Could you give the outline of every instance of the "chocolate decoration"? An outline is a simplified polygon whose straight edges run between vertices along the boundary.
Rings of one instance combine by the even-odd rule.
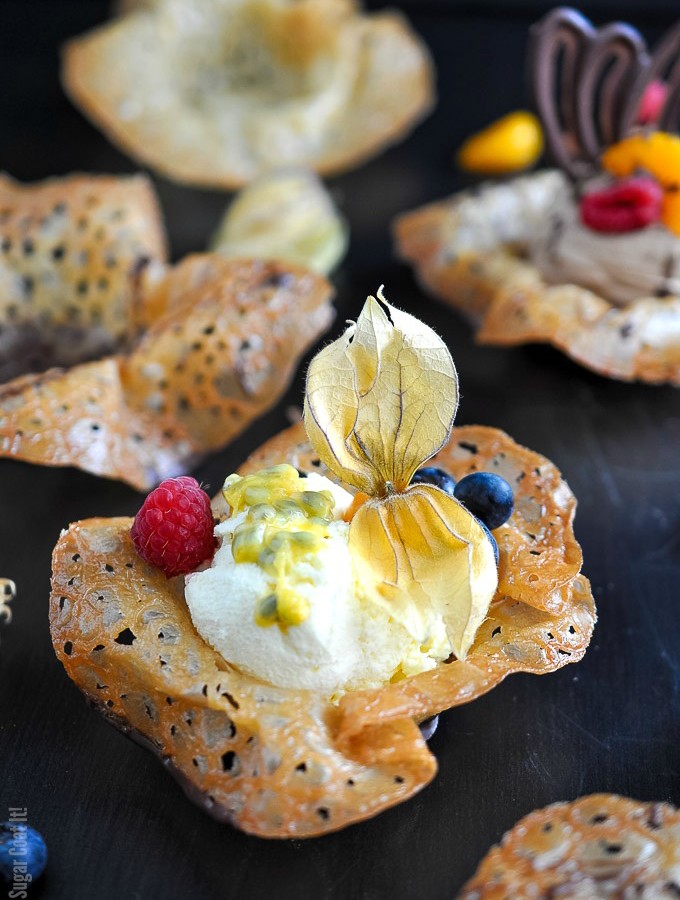
[[[578,124],[584,153],[589,160],[598,160],[602,147],[617,142],[623,135],[621,131],[621,114],[634,83],[649,65],[645,42],[636,30],[622,23],[612,23],[594,32],[586,48],[577,89]]]
[[[657,128],[674,132],[680,127],[680,21],[670,29],[650,57],[644,40],[637,30],[625,23],[615,22],[597,29],[575,9],[559,6],[531,28],[528,55],[530,86],[534,104],[543,125],[548,152],[560,168],[575,179],[585,178],[599,172],[599,158],[604,148],[622,139],[636,127],[642,97],[648,85],[656,79],[662,79],[669,88]]]
[[[640,74],[650,66],[644,41],[635,29],[622,23],[614,23],[596,30],[589,21],[574,9],[559,6],[531,28],[528,61],[534,105],[543,124],[548,150],[558,165],[574,178],[584,178],[594,173],[602,147],[619,139],[621,116],[625,101]]]
[[[638,112],[643,95],[648,85],[655,80],[662,80],[667,84],[668,92],[658,124],[659,129],[673,132],[677,131],[680,124],[680,21],[669,29],[657,45],[647,67],[640,73],[631,91],[622,115],[621,130],[623,135],[629,133],[635,126]]]

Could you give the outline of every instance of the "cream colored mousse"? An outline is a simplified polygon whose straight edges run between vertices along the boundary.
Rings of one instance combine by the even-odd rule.
[[[452,653],[442,616],[433,613],[428,625],[428,638],[422,645],[365,594],[356,577],[348,543],[349,524],[343,520],[354,499],[350,493],[316,472],[303,477],[290,465],[280,465],[243,478],[231,475],[225,484],[225,494],[232,515],[214,529],[220,545],[209,568],[186,577],[185,596],[196,630],[226,661],[257,678],[280,687],[312,690],[333,698],[348,690],[377,687],[387,682],[428,670]]]
[[[581,222],[579,207],[572,184],[560,172],[560,179],[556,179],[549,210],[543,209],[540,217],[536,217],[527,249],[529,257],[546,281],[553,284],[575,284],[588,288],[617,305],[623,306],[645,297],[673,295],[680,296],[680,239],[660,223],[639,230],[623,233],[603,233],[590,229]]]

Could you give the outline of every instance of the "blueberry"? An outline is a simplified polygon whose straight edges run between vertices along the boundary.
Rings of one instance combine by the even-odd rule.
[[[422,721],[419,725],[422,737],[425,741],[429,741],[437,730],[439,719],[439,715],[435,715]]]
[[[432,466],[423,467],[416,471],[411,480],[411,483],[420,483],[431,484],[441,489],[451,496],[454,496],[455,482],[454,478],[447,472],[440,468]]]
[[[499,550],[497,542],[495,538],[487,526],[479,519],[477,519],[482,529],[483,529],[491,543],[494,554],[496,565],[498,565],[499,561]]]
[[[511,516],[514,505],[514,496],[510,484],[503,478],[495,474],[487,472],[475,472],[464,477],[456,484],[454,495],[473,515],[481,521],[492,531],[504,524]]]
[[[0,824],[0,875],[10,884],[17,880],[16,875],[21,875],[23,883],[27,883],[29,875],[31,881],[37,880],[44,870],[47,862],[47,849],[44,841],[39,832],[27,825],[17,822],[5,822]]]

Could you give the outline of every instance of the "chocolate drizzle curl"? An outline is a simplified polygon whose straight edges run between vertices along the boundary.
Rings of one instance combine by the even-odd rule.
[[[599,170],[599,157],[604,148],[622,139],[635,127],[642,97],[647,86],[655,79],[663,79],[669,88],[657,127],[676,132],[680,123],[680,22],[668,31],[651,56],[641,35],[631,26],[617,21],[597,29],[575,9],[560,7],[552,11],[531,28],[528,62],[533,100],[544,128],[548,152],[559,166],[574,179],[588,178]]]

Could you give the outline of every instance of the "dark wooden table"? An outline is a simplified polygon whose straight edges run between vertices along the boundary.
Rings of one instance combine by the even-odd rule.
[[[77,472],[0,461],[0,575],[13,577],[20,587],[13,620],[0,645],[0,821],[11,806],[27,807],[30,821],[43,832],[50,850],[49,870],[34,897],[104,900],[124,898],[279,900],[450,900],[484,854],[521,815],[547,803],[597,791],[614,791],[648,800],[680,801],[678,616],[680,567],[680,391],[620,384],[587,373],[550,348],[506,350],[476,348],[467,325],[418,291],[410,272],[393,262],[388,226],[394,214],[454,190],[463,184],[451,165],[451,152],[466,134],[523,102],[522,57],[531,4],[500,5],[497,16],[426,2],[410,5],[414,22],[431,47],[439,69],[440,101],[436,111],[409,140],[357,171],[333,180],[330,186],[352,225],[350,254],[336,278],[338,316],[334,334],[382,282],[391,301],[416,313],[446,337],[458,366],[463,391],[459,422],[497,425],[557,463],[581,502],[575,525],[599,607],[600,622],[584,662],[545,677],[514,676],[481,700],[445,714],[431,745],[441,765],[437,779],[416,798],[370,822],[309,842],[265,842],[216,824],[193,806],[151,756],[125,739],[89,710],[53,655],[47,618],[51,550],[62,526],[90,515],[134,514],[142,499],[132,489]],[[73,170],[128,172],[135,168],[71,107],[58,87],[58,42],[105,18],[107,3],[96,0],[0,2],[0,166],[26,181]],[[175,257],[203,248],[227,201],[224,195],[186,189],[157,179]],[[256,445],[285,425],[285,406],[301,401],[300,377],[283,402],[224,452],[209,459],[195,474],[215,488]],[[672,20],[661,2],[643,24],[656,30]]]

